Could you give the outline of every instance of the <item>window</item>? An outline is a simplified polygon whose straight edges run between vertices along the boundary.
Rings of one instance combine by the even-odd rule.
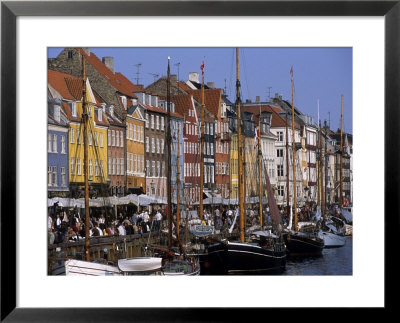
[[[133,171],[136,172],[137,172],[137,155],[135,154],[133,154]]]
[[[145,115],[145,118],[146,128],[149,128],[149,116],[147,112]]]
[[[50,134],[48,134],[48,152],[50,152],[51,154],[52,150],[52,135]]]
[[[150,177],[150,167],[149,160],[146,160],[146,176]]]
[[[111,146],[111,130],[108,130],[108,146]]]
[[[277,175],[280,176],[284,176],[283,165],[277,165]]]
[[[97,148],[98,144],[98,133],[96,132],[94,132],[94,144]]]
[[[75,173],[75,158],[72,157],[70,160],[70,171],[71,175],[74,175]]]
[[[95,176],[99,176],[99,165],[97,160],[95,160]]]
[[[152,153],[155,153],[155,142],[154,138],[150,138],[152,139]]]
[[[61,186],[64,187],[66,186],[66,176],[65,167],[61,167],[60,169],[61,173]]]
[[[70,130],[70,143],[73,144],[74,144],[74,130],[72,127]]]
[[[123,131],[120,131],[120,147],[124,147],[123,141],[124,143],[123,138]]]
[[[278,188],[278,196],[282,196],[283,198],[284,194],[284,186],[279,185]]]
[[[102,159],[100,162],[100,173],[103,178],[104,176],[104,164]]]
[[[157,177],[161,177],[161,176],[160,161],[157,161]]]
[[[70,105],[71,112],[73,117],[77,117],[76,102],[72,102],[68,105]]]
[[[81,175],[81,162],[80,158],[77,158],[77,167],[76,165],[77,171],[77,175]]]
[[[159,130],[159,117],[157,114],[156,119],[156,130]]]
[[[112,130],[112,146],[115,146],[115,130]]]
[[[124,175],[124,159],[122,158],[120,158],[120,175]]]
[[[116,131],[116,147],[119,147],[119,131]]]
[[[120,175],[120,163],[119,158],[116,158],[116,175]]]
[[[157,152],[159,155],[160,151],[160,142],[159,138],[156,139],[157,148]]]
[[[112,158],[112,175],[115,175],[116,173],[116,162],[115,158]]]
[[[164,118],[165,117],[161,116],[161,130],[164,131]]]
[[[213,143],[210,143],[210,155],[214,155],[213,148]]]
[[[70,50],[68,52],[68,59],[72,59],[73,57],[73,52],[74,51]]]
[[[52,166],[48,166],[48,186],[52,186]]]
[[[146,152],[149,152],[149,138],[150,137],[146,136]]]
[[[283,157],[283,149],[277,149],[277,157]]]
[[[155,165],[155,161],[152,161],[152,177],[155,177],[156,175]]]
[[[144,127],[140,126],[140,141],[143,142],[144,134],[143,128]]]
[[[141,155],[141,171],[143,174],[144,170],[144,155]]]
[[[213,124],[209,124],[209,129],[210,127],[209,132],[210,130],[210,135],[213,135],[214,131],[213,132],[214,128],[213,130]]]
[[[277,134],[279,143],[280,142],[284,141],[283,140],[283,132],[282,131],[278,131]]]
[[[57,135],[55,134],[53,134],[53,153],[57,153]]]
[[[154,129],[154,115],[151,115],[151,129]]]
[[[93,166],[92,159],[90,159],[89,162],[89,176],[93,176]]]
[[[99,133],[99,135],[100,147],[103,147],[103,133]]]

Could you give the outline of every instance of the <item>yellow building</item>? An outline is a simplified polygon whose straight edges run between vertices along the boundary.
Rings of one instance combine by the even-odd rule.
[[[144,137],[145,122],[143,108],[137,105],[138,106],[132,106],[127,110],[126,119],[126,161],[127,169],[126,173],[127,177],[126,181],[127,193],[140,194],[146,194],[145,164],[145,135]]]
[[[65,112],[69,119],[69,177],[71,197],[82,197],[84,186],[84,147],[83,140],[84,126],[82,122],[82,115],[83,111],[82,100],[82,79],[66,74],[48,70],[49,91],[51,91],[53,96],[59,97],[62,101],[62,105]],[[87,137],[88,143],[88,167],[90,194],[91,197],[102,196],[106,196],[108,183],[107,164],[107,134],[108,124],[101,104],[97,102],[90,85],[88,79],[86,82],[86,104],[88,115]]]
[[[238,188],[238,147],[237,134],[232,133],[231,136],[231,140],[230,145],[231,143],[230,152],[230,171],[231,169],[230,176],[230,189],[231,187],[230,194],[230,198],[234,199],[238,198],[238,193],[239,195]]]

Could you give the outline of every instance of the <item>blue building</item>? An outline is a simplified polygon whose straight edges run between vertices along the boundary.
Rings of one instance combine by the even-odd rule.
[[[183,199],[184,193],[184,142],[184,137],[183,116],[179,115],[175,110],[175,103],[171,102],[171,161],[171,184],[173,189],[172,196],[172,200],[176,202],[177,196],[177,176],[178,154],[178,143],[179,145],[179,173],[180,185],[179,187],[180,201],[183,205],[184,201]]]
[[[56,98],[51,98],[49,94],[48,101],[48,141],[47,145],[48,157],[47,167],[48,197],[69,197],[69,176],[68,159],[69,155],[68,148],[68,120],[63,111],[60,100]]]

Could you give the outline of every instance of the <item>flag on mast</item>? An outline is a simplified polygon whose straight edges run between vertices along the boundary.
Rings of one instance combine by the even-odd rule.
[[[255,131],[254,144],[254,149],[256,148],[258,144],[259,134],[259,128],[257,127],[255,127]]]
[[[204,73],[204,60],[203,60],[201,65],[200,68],[203,73]]]

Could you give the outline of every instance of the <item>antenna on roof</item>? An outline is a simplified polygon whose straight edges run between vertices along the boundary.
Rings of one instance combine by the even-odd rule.
[[[175,64],[174,65],[174,66],[178,66],[178,74],[177,72],[178,76],[178,79],[177,79],[179,82],[179,68],[181,63],[179,62]]]
[[[267,87],[268,89],[268,100],[270,100],[271,96],[270,97],[270,92],[272,87],[271,86]]]
[[[159,74],[149,73],[149,74],[153,75],[154,79],[154,84],[156,80],[159,76]]]
[[[137,74],[136,81],[136,85],[139,85],[139,77],[140,73],[139,70],[142,64],[140,63],[134,65],[137,67],[137,71],[136,76]]]

